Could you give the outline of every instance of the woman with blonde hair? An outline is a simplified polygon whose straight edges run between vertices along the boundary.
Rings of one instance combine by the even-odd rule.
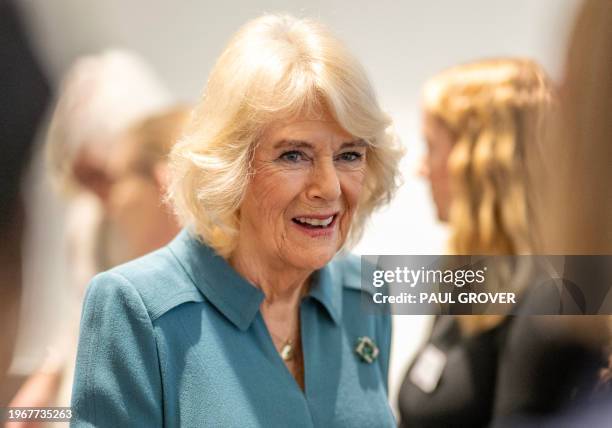
[[[89,286],[83,311],[73,402],[78,426],[394,426],[386,395],[391,320],[386,316],[364,316],[361,312],[360,266],[354,258],[336,254],[357,240],[370,213],[390,200],[396,188],[400,150],[391,130],[391,119],[382,111],[363,69],[345,46],[318,22],[282,15],[265,15],[246,24],[231,40],[210,74],[204,94],[172,155],[170,199],[186,228],[163,249],[97,276]]]
[[[118,259],[127,261],[144,255],[167,244],[179,233],[180,227],[170,205],[164,202],[168,184],[169,153],[181,136],[190,114],[190,108],[183,105],[178,105],[165,109],[138,122],[119,137],[107,168],[111,183],[106,208],[108,220],[113,224],[114,238],[110,240],[111,247],[117,240],[122,244],[113,247],[113,252]]]
[[[543,69],[530,59],[507,58],[481,61],[451,68],[430,79],[425,86],[423,98],[424,110],[424,133],[429,149],[423,165],[423,174],[430,180],[434,199],[441,220],[449,221],[451,233],[449,252],[456,254],[524,254],[530,252],[530,248],[525,191],[525,150],[544,135],[546,114],[550,107],[552,86]]]
[[[552,86],[543,69],[532,60],[520,58],[500,58],[474,62],[450,68],[433,77],[426,83],[423,93],[423,132],[429,148],[420,172],[429,180],[439,219],[450,223],[449,253],[461,255],[510,255],[527,254],[532,251],[526,192],[526,149],[542,139],[552,99]],[[399,400],[403,426],[484,426],[489,424],[498,405],[505,397],[496,394],[496,377],[499,370],[501,345],[510,328],[510,318],[499,315],[437,317],[430,339],[417,356],[401,388]],[[432,359],[438,362],[425,383],[417,371],[432,367]],[[520,293],[522,285],[509,282],[504,287]]]

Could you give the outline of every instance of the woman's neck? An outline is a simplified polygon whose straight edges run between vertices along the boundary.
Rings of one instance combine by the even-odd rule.
[[[307,291],[309,284],[309,278],[312,272],[288,267],[282,267],[276,263],[266,261],[262,254],[256,250],[250,251],[243,247],[239,246],[230,257],[228,261],[233,268],[257,288],[261,289],[265,296],[265,303],[270,305],[278,304],[284,307],[288,307],[297,308],[301,299]]]
[[[276,348],[279,353],[288,345],[292,347],[293,358],[287,359],[284,363],[300,387],[304,390],[304,378],[303,355],[300,331],[300,319],[299,310],[301,299],[308,290],[310,276],[312,272],[290,268],[280,263],[271,263],[269,258],[264,257],[256,248],[245,248],[244,244],[236,249],[228,261],[234,269],[255,286],[263,291],[265,298],[260,307],[261,314]]]

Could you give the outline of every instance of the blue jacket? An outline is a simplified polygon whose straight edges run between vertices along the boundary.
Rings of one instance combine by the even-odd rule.
[[[119,427],[185,426],[254,427],[365,427],[394,426],[394,420],[387,401],[386,386],[390,340],[390,320],[388,315],[368,315],[361,310],[359,260],[353,257],[333,261],[314,275],[309,294],[302,301],[300,311],[305,370],[305,391],[301,389],[285,366],[274,346],[259,310],[264,294],[241,277],[224,259],[185,230],[167,246],[146,256],[96,276],[89,286],[84,303],[73,393],[74,426]],[[370,337],[380,349],[379,357],[369,364],[354,350],[359,337]]]

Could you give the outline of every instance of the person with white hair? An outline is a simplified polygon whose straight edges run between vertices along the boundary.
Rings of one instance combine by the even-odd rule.
[[[77,59],[63,78],[47,135],[47,154],[52,177],[60,192],[66,196],[68,203],[65,228],[71,314],[67,314],[67,325],[39,369],[27,379],[11,402],[11,406],[69,406],[73,375],[80,312],[84,290],[88,282],[96,273],[127,260],[121,247],[121,241],[108,220],[105,208],[111,187],[111,180],[107,171],[107,165],[115,150],[115,145],[122,133],[142,120],[170,106],[172,101],[170,94],[149,65],[135,53],[121,49],[110,49],[99,54],[86,56]]]
[[[117,241],[108,229],[104,234],[103,206],[107,200],[111,183],[106,168],[115,143],[123,132],[140,121],[170,106],[171,97],[149,65],[133,53],[124,50],[112,49],[99,54],[78,59],[68,72],[62,84],[59,97],[48,132],[48,158],[53,178],[61,191],[70,197],[67,232],[71,257],[80,259],[71,265],[76,267],[74,281],[82,290],[94,274],[126,260],[120,256],[124,252],[117,247]]]
[[[185,228],[168,246],[96,276],[86,292],[72,401],[75,427],[237,426],[298,427],[396,426],[387,398],[387,379],[391,328],[389,315],[363,314],[359,259],[341,252],[359,240],[370,213],[388,203],[397,189],[402,149],[362,67],[346,46],[318,22],[284,15],[265,15],[246,24],[229,43],[209,76],[205,94],[195,108],[181,138],[171,153],[169,196]]]

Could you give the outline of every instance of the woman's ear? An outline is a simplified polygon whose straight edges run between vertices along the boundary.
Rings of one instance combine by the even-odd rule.
[[[153,175],[156,183],[159,189],[163,192],[167,190],[169,183],[169,175],[168,166],[166,162],[157,162],[153,169]]]

